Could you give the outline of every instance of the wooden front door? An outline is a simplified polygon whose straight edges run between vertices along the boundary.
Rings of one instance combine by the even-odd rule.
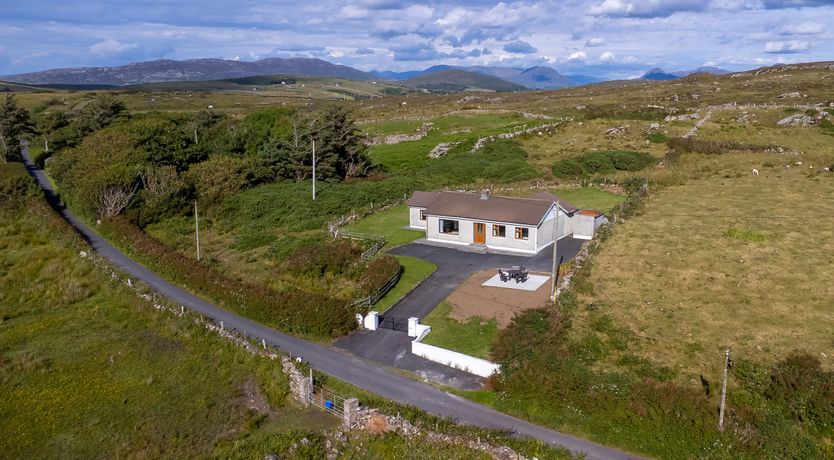
[[[485,244],[485,223],[474,223],[474,243],[479,244]]]

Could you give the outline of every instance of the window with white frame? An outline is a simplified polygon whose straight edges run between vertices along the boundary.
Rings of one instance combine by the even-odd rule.
[[[426,217],[425,210],[420,210],[419,213],[419,220],[422,221],[426,221]]]
[[[445,234],[459,234],[459,221],[455,220],[439,219],[439,229],[440,233]]]

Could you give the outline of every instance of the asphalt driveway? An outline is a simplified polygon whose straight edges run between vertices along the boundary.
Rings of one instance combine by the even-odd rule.
[[[387,315],[402,318],[416,317],[421,319],[425,317],[465,280],[474,273],[488,269],[515,265],[524,266],[533,271],[549,272],[552,267],[552,250],[545,250],[532,257],[488,253],[484,254],[472,253],[450,248],[418,243],[414,243],[391,250],[392,254],[410,256],[432,261],[438,269],[423,283],[387,311]],[[410,353],[411,338],[405,333],[384,329],[373,331],[360,329],[334,342],[333,346],[347,351],[362,358],[388,366],[412,371],[425,378],[443,384],[465,389],[479,388],[482,378],[457,369],[436,363]],[[585,240],[565,238],[559,241],[559,254],[566,260],[572,259],[578,252]]]

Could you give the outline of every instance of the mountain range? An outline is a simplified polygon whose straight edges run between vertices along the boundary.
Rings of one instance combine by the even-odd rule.
[[[416,88],[424,89],[435,92],[457,92],[469,90],[485,90],[501,92],[525,91],[529,88],[498,77],[482,73],[457,69],[447,69],[434,72],[424,73],[402,81],[403,85]]]
[[[1,80],[17,83],[44,85],[54,84],[75,85],[112,85],[117,86],[164,82],[214,80],[262,75],[283,75],[343,78],[353,80],[372,80],[376,78],[372,75],[347,66],[337,65],[320,59],[304,58],[268,58],[256,61],[243,61],[216,59],[197,59],[181,61],[167,60],[157,60],[134,63],[117,67],[91,67],[56,69],[10,76],[0,77]]]
[[[178,61],[165,59],[140,62],[114,67],[86,67],[57,69],[0,77],[2,81],[24,84],[41,85],[105,85],[120,86],[167,82],[216,80],[263,75],[281,75],[307,77],[326,77],[365,81],[381,80],[398,81],[406,85],[428,89],[439,84],[447,88],[479,88],[500,91],[514,91],[518,89],[517,85],[530,89],[555,89],[599,82],[604,79],[580,75],[563,75],[551,67],[537,66],[526,68],[491,66],[461,66],[438,65],[419,71],[396,72],[388,71],[363,72],[354,68],[314,58],[268,58],[256,61],[247,61],[216,59],[209,58]],[[698,73],[724,74],[728,71],[714,67],[702,67],[695,70],[668,72],[658,68],[646,72],[641,78],[647,80],[670,80]],[[419,78],[446,71],[437,78]],[[478,78],[488,76],[493,79]]]
[[[704,66],[696,69],[681,71],[667,72],[660,68],[655,68],[648,71],[642,75],[641,79],[648,80],[662,81],[667,80],[672,80],[685,77],[691,75],[701,73],[720,75],[730,73],[729,71],[717,67],[709,66]]]
[[[602,81],[601,79],[585,76],[572,76],[564,75],[549,67],[537,66],[528,68],[476,66],[467,67],[444,65],[436,65],[421,71],[393,72],[389,71],[372,71],[371,73],[381,78],[396,81],[405,81],[416,77],[449,70],[456,70],[477,73],[499,78],[531,89],[554,89],[577,86]]]

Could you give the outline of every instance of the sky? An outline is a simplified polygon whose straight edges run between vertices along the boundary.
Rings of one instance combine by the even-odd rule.
[[[417,3],[394,0],[308,0],[301,2],[265,0],[38,0],[34,2],[0,0],[0,76],[55,68],[89,66],[112,66],[160,58],[179,60],[210,57],[250,61],[270,57],[314,57],[364,70],[417,70],[437,64],[527,67],[544,64],[566,74],[589,75],[604,78],[633,78],[656,66],[669,71],[693,69],[704,65],[740,70],[780,63],[834,60],[834,0],[545,0],[511,1],[453,0]]]

